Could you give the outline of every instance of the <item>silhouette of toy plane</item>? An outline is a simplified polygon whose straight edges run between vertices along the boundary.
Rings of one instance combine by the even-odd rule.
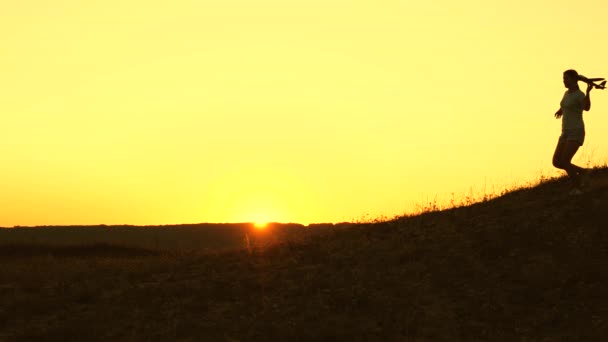
[[[594,88],[599,89],[605,89],[607,81],[603,78],[588,78],[584,76],[580,75],[579,74],[578,80],[586,83],[593,86]],[[597,84],[594,82],[599,82],[597,81],[602,81],[601,83]]]

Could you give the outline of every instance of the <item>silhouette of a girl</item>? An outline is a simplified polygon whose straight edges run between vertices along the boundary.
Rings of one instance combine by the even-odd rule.
[[[588,170],[575,165],[570,162],[579,148],[584,143],[585,133],[584,121],[582,115],[583,111],[589,111],[591,106],[590,97],[590,92],[593,87],[592,84],[588,86],[585,95],[580,89],[578,85],[578,73],[573,69],[567,70],[563,73],[563,83],[568,90],[564,93],[563,97],[560,103],[560,109],[555,113],[555,117],[562,120],[562,132],[559,138],[553,157],[553,165],[557,168],[565,170],[573,182],[573,187],[569,194],[578,195],[582,193],[581,189]]]

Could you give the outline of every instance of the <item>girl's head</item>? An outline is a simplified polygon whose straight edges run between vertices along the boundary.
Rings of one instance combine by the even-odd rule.
[[[571,69],[567,70],[563,73],[563,78],[564,86],[567,88],[572,90],[578,88],[578,76],[579,76],[576,70]]]

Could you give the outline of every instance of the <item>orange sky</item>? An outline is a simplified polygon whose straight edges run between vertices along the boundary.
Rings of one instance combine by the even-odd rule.
[[[306,223],[347,221],[364,216],[399,215],[430,199],[462,198],[471,191],[478,193],[538,179],[541,173],[552,175],[551,158],[561,125],[553,116],[563,93],[562,71],[573,67],[586,76],[608,77],[602,14],[608,13],[606,1],[515,1],[499,4],[479,0],[419,2],[399,1],[310,1],[302,2],[233,0],[218,2],[177,0],[172,2],[126,1],[25,0],[0,4],[0,147],[0,226],[58,224],[156,224],[210,222],[273,221]],[[608,93],[593,91],[591,112],[585,114],[588,140],[575,161],[604,164],[608,157]]]

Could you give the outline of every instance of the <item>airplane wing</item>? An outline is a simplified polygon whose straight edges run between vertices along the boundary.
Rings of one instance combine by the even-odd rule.
[[[593,86],[594,88],[601,89],[605,89],[605,87],[606,83],[605,78],[588,78],[582,75],[579,75],[578,79],[580,80],[578,81],[582,81]],[[597,81],[603,81],[603,82],[599,84],[593,83]]]

